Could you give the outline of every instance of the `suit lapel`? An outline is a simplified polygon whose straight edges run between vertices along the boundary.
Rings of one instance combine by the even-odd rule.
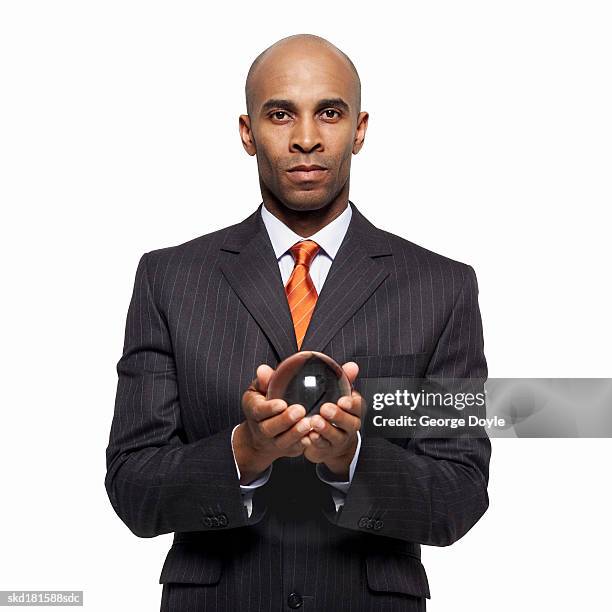
[[[277,260],[260,213],[261,205],[254,213],[229,231],[221,249],[230,255],[220,264],[221,271],[241,301],[253,317],[273,346],[280,361],[298,350],[291,316]],[[335,257],[320,294],[301,349],[322,351],[331,340],[380,285],[389,274],[380,258],[393,252],[384,233],[369,222],[352,203],[352,217],[344,239]]]
[[[387,277],[389,273],[379,258],[392,252],[384,233],[370,223],[357,209],[351,202],[353,211],[350,224],[342,244],[335,257],[318,299],[301,350],[310,350],[323,351],[326,346],[342,327],[350,319]]]
[[[226,258],[220,267],[226,279],[273,346],[280,361],[298,350],[291,316],[277,260],[258,208],[256,212],[241,223],[233,227],[221,248],[232,255]]]

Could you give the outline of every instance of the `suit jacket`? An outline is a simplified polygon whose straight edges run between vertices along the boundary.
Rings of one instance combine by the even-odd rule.
[[[269,482],[255,492],[250,518],[243,504],[230,442],[232,428],[243,420],[241,397],[261,363],[274,366],[298,350],[277,261],[258,209],[242,222],[176,246],[147,252],[139,261],[127,317],[123,355],[117,365],[119,380],[107,454],[106,490],[116,512],[133,533],[143,538],[174,532],[174,541],[161,571],[162,610],[366,610],[424,610],[429,588],[419,545],[447,546],[463,536],[486,510],[490,441],[485,437],[387,439],[363,436],[359,459],[344,506],[336,513],[329,487],[315,475],[315,466],[303,457],[277,459]],[[324,352],[340,363],[355,360],[360,368],[356,389],[360,380],[376,377],[441,377],[487,379],[476,275],[472,267],[430,251],[372,225],[351,202],[353,217],[318,299],[302,348]]]

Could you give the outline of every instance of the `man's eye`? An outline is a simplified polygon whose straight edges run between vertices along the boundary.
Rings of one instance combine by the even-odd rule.
[[[339,111],[338,111],[334,109],[325,109],[323,112],[325,118],[328,119],[333,119],[339,117],[340,115]]]
[[[283,120],[287,114],[285,111],[276,111],[272,113],[272,115],[273,117],[278,120]]]

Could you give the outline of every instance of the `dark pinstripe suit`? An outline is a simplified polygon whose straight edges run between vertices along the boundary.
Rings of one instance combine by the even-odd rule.
[[[176,532],[159,581],[164,584],[161,610],[289,610],[288,595],[305,610],[424,610],[429,588],[420,557],[420,544],[446,546],[464,535],[486,510],[490,444],[487,438],[435,439],[391,439],[363,437],[358,464],[343,508],[336,514],[329,487],[317,478],[313,465],[303,457],[276,460],[270,481],[255,492],[250,519],[243,504],[230,443],[231,429],[242,420],[241,397],[260,363],[275,364],[297,350],[290,315],[277,262],[258,210],[241,223],[176,246],[146,253],[140,260],[127,319],[124,352],[117,366],[119,382],[107,456],[106,488],[115,511],[136,535],[146,537]],[[358,380],[382,376],[441,376],[486,379],[487,373],[475,273],[470,266],[444,257],[372,226],[353,205],[353,216],[320,295],[302,349],[323,351],[341,363],[354,359],[361,367]]]

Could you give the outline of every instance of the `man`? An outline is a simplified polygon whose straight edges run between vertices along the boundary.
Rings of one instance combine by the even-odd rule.
[[[246,152],[257,157],[263,205],[242,222],[178,246],[145,253],[139,262],[126,325],[124,352],[117,366],[119,382],[107,456],[106,488],[114,509],[136,536],[147,537],[176,532],[162,571],[162,610],[423,610],[430,590],[420,558],[420,544],[446,546],[463,536],[486,510],[490,445],[487,437],[385,439],[360,434],[364,409],[359,392],[361,382],[382,377],[439,377],[487,379],[476,277],[471,266],[443,257],[371,225],[348,198],[351,156],[362,148],[369,116],[360,110],[360,81],[352,62],[328,41],[311,35],[296,35],[273,44],[255,60],[246,80],[247,115],[240,116],[240,135]],[[321,351],[342,364],[355,389],[350,396],[322,407],[320,416],[305,417],[304,407],[264,398],[275,365],[300,349]]]

